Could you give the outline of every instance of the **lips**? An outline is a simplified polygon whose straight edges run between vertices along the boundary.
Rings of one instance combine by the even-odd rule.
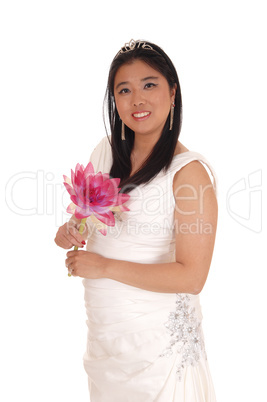
[[[133,118],[137,121],[141,121],[147,119],[151,114],[151,112],[147,111],[142,111],[138,112],[132,113]]]

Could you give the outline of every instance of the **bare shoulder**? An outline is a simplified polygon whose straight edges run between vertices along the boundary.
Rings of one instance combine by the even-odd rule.
[[[193,184],[212,184],[210,178],[210,177],[206,169],[200,161],[196,160],[190,162],[183,167],[178,171],[176,173],[174,177],[174,184],[184,183]]]
[[[216,213],[218,206],[215,191],[209,175],[206,169],[201,162],[195,160],[190,162],[182,168],[175,174],[173,182],[173,192],[176,202],[182,203],[182,199],[186,200],[186,205],[198,203],[201,199],[203,203],[203,197],[205,198],[205,202],[208,203],[211,210]]]
[[[193,160],[187,164],[178,171],[176,173],[173,180],[173,188],[174,196],[176,197],[179,191],[179,197],[188,197],[190,193],[192,196],[192,190],[196,195],[196,191],[199,196],[199,192],[208,190],[210,190],[206,192],[209,193],[210,198],[215,200],[216,205],[216,197],[214,188],[209,175],[206,169],[201,162],[197,160]],[[178,141],[175,152],[176,155],[189,151],[180,141]]]

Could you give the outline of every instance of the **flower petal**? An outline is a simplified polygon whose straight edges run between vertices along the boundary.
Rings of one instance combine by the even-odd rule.
[[[63,183],[66,189],[70,195],[75,195],[75,191],[72,186],[65,182]]]
[[[120,179],[118,178],[113,178],[109,180],[111,182],[114,187],[114,188],[118,189],[118,187],[120,183]]]
[[[106,173],[102,174],[102,175],[104,182],[105,180],[109,180],[110,179],[110,175],[107,173]]]
[[[123,205],[117,205],[119,206],[115,206],[109,207],[110,210],[114,212],[126,211],[130,211],[131,210],[127,207]]]
[[[106,235],[107,233],[107,225],[106,225],[102,222],[97,219],[94,215],[91,215],[90,218],[94,225],[95,225],[96,229],[100,231],[103,235]]]
[[[70,178],[66,177],[68,176],[63,175],[64,181],[71,186],[72,186],[72,182],[71,182]]]
[[[93,212],[96,218],[105,224],[109,226],[113,226],[115,225],[115,221],[113,213],[109,210],[106,211],[108,212],[102,213],[98,213],[94,211]]]
[[[92,163],[90,162],[89,162],[86,167],[84,171],[85,178],[86,176],[87,178],[88,174],[94,174],[94,168]]]
[[[74,214],[75,213],[76,205],[73,203],[71,203],[67,208],[67,212],[71,214]]]
[[[117,201],[119,205],[123,204],[129,200],[130,199],[130,195],[128,194],[119,193],[118,195],[118,199]]]
[[[89,209],[85,209],[87,210],[77,207],[75,211],[75,217],[78,219],[83,219],[88,217],[91,216],[91,212],[92,213]]]

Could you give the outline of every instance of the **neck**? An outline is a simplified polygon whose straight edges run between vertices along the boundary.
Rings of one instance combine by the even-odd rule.
[[[135,138],[134,143],[133,152],[136,156],[143,157],[147,157],[151,152],[153,148],[157,142],[159,137],[155,139],[155,136],[146,135],[142,135],[135,133]]]

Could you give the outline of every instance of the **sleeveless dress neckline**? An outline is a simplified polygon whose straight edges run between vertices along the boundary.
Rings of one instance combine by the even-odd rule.
[[[189,150],[178,154],[176,154],[174,155],[173,158],[187,153],[194,152]]]

